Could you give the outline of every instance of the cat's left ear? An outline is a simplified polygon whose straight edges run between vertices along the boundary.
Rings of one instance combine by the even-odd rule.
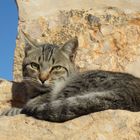
[[[72,39],[65,43],[63,47],[61,48],[64,53],[67,54],[71,61],[74,61],[75,55],[76,57],[76,53],[78,46],[78,38],[76,37]]]
[[[35,49],[40,45],[37,41],[38,40],[36,40],[32,38],[26,33],[22,30],[21,29],[21,34],[24,40],[25,46],[25,55],[26,55],[31,51]]]

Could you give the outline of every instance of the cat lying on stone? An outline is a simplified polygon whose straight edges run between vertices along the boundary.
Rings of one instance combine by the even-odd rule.
[[[72,39],[63,45],[62,47],[50,44],[41,45],[37,45],[30,37],[26,37],[25,56],[23,63],[23,72],[24,82],[28,85],[28,89],[30,97],[29,101],[25,104],[23,108],[13,108],[9,110],[2,113],[1,115],[6,115],[8,116],[20,114],[25,114],[39,119],[44,120],[55,122],[62,122],[73,119],[77,117],[91,113],[105,110],[110,109],[121,109],[133,111],[140,111],[140,79],[131,75],[126,73],[114,72],[98,70],[87,71],[82,73],[78,72],[78,71],[74,63],[74,60],[78,46],[78,42],[77,38]]]

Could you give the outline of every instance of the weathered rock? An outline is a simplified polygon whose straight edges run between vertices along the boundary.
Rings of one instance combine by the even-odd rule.
[[[0,120],[0,139],[5,140],[37,140],[109,140],[107,139],[116,140],[139,140],[140,138],[140,113],[134,113],[126,111],[117,111],[107,110],[109,111],[105,111],[98,113],[96,113],[85,116],[63,123],[54,123],[43,121],[37,120],[30,117],[26,117],[23,115],[19,115],[15,117],[1,117]]]
[[[24,91],[26,90],[23,84],[22,83],[12,82],[1,79],[0,80],[0,109],[2,110],[10,108],[12,106],[19,107],[23,106],[26,101],[25,100],[25,95]]]
[[[32,38],[36,39],[42,43],[47,42],[56,44],[61,45],[72,37],[77,36],[79,41],[79,48],[76,59],[76,63],[82,70],[93,69],[100,69],[118,71],[124,71],[133,73],[140,77],[140,73],[133,69],[129,68],[134,62],[138,66],[137,60],[139,60],[140,46],[140,15],[139,11],[140,1],[138,0],[133,1],[129,0],[122,1],[116,0],[117,1],[110,0],[107,2],[104,0],[98,2],[94,0],[93,1],[87,0],[66,1],[66,0],[57,1],[43,0],[35,0],[26,1],[16,0],[19,8],[19,30],[23,30],[29,34]],[[22,79],[21,70],[21,65],[24,55],[23,50],[24,46],[23,41],[19,32],[19,37],[17,40],[17,46],[15,51],[14,72],[14,77],[16,81]]]
[[[140,70],[140,61],[139,57],[140,47],[140,0],[133,0],[135,1],[127,0],[122,1],[118,0],[102,0],[98,1],[92,0],[73,0],[69,1],[65,0],[58,1],[54,0],[17,0],[19,11],[19,32],[21,29],[26,32],[33,38],[43,43],[45,42],[54,43],[61,45],[67,40],[77,35],[79,42],[79,48],[75,63],[83,70],[92,69],[99,69],[129,72],[140,77],[139,68]],[[132,112],[120,110],[109,110],[86,115],[64,123],[54,123],[35,119],[31,117],[27,117],[24,115],[20,115],[12,117],[0,117],[0,140],[42,140],[92,140],[140,140],[140,112]],[[0,80],[0,111],[13,105],[19,106],[19,104],[23,105],[24,98],[20,100],[24,95],[24,87],[16,82],[9,82],[4,80]],[[18,81],[22,80],[21,65],[24,55],[24,43],[20,33],[20,31],[17,40],[17,46],[15,51],[14,68],[14,79]],[[12,102],[13,98],[15,102]]]
[[[0,79],[0,109],[3,109],[8,107],[11,106],[12,92],[12,83],[3,79]]]
[[[0,139],[5,140],[39,140],[73,140],[107,140],[109,139],[114,140],[139,140],[140,138],[140,113],[126,111],[116,110],[117,111],[110,110],[106,110],[108,111],[104,111],[83,116],[73,120],[65,122],[66,123],[55,123],[44,121],[38,120],[31,117],[28,117],[24,115],[19,115],[11,117],[0,117]],[[1,112],[2,110],[10,107],[11,105],[11,99],[13,95],[11,92],[15,83],[10,82],[2,80],[0,84],[0,97],[0,108]],[[18,86],[17,83],[16,86]]]

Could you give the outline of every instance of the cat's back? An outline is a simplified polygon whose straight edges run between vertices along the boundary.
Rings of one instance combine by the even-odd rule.
[[[102,90],[111,90],[119,88],[121,89],[122,87],[123,89],[130,88],[134,88],[136,90],[140,90],[140,78],[138,78],[132,75],[127,73],[115,72],[108,71],[96,70],[91,70],[93,71],[88,71],[81,73],[78,74],[72,77],[72,80],[69,81],[67,85],[67,86],[74,87],[80,90],[86,91],[95,90],[99,91]]]
[[[115,79],[122,80],[129,80],[140,81],[140,78],[133,76],[132,74],[120,72],[107,71],[99,70],[93,70],[89,71],[86,71],[82,73],[79,74],[79,77],[89,79],[93,79],[96,78],[94,79],[98,78],[96,79],[108,80],[106,79],[111,80]]]

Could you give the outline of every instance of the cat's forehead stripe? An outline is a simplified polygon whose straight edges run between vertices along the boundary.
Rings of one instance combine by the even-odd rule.
[[[44,61],[45,53],[44,54],[45,50],[44,52],[45,49],[44,45],[42,48],[42,56]]]
[[[54,48],[52,46],[52,50],[51,48],[48,58],[48,61],[50,61],[51,57],[52,57]]]
[[[51,58],[53,54],[55,47],[51,45],[45,45],[43,46],[42,47],[42,57],[43,61],[49,61]]]

